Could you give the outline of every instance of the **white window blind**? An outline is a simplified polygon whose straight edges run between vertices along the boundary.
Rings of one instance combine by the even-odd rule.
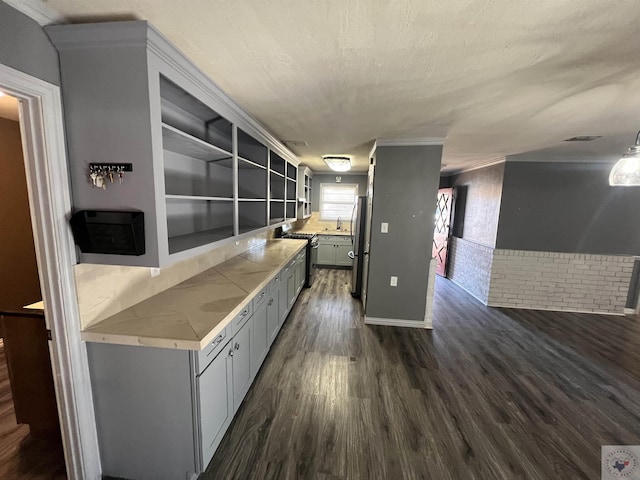
[[[321,184],[320,197],[320,219],[329,221],[336,220],[340,217],[343,221],[348,221],[351,217],[354,206],[358,193],[358,184]]]

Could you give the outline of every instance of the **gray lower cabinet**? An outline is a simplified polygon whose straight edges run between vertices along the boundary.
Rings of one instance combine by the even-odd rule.
[[[234,405],[232,390],[227,387],[232,381],[233,370],[232,357],[228,349],[224,349],[218,355],[197,378],[196,384],[199,410],[201,441],[202,466],[206,466],[214,455],[216,449],[233,417]]]
[[[281,316],[279,307],[280,303],[281,279],[281,272],[269,283],[269,293],[267,301],[267,328],[268,342],[269,346],[273,343],[279,331],[280,321]]]
[[[280,278],[279,299],[279,325],[281,326],[284,322],[288,314],[289,310],[288,282],[292,268],[292,263],[289,263],[280,273],[281,280]]]
[[[353,265],[353,261],[348,254],[352,249],[352,237],[347,235],[319,235],[319,243],[317,265],[350,267]]]
[[[87,343],[87,348],[102,469],[102,475],[116,478],[165,480],[190,479],[203,471],[232,417],[232,401],[229,397],[230,373],[227,363],[227,341],[218,356],[210,376],[205,375],[205,385],[200,384],[197,369],[197,352],[148,347]],[[199,397],[210,390],[214,382],[219,388],[214,397]],[[202,420],[211,413],[216,418],[210,422]],[[228,418],[222,419],[226,411]]]
[[[251,317],[246,322],[235,335],[233,339],[233,345],[230,351],[232,358],[234,411],[238,409],[251,384],[252,377],[251,372],[251,342],[253,323]]]
[[[306,268],[305,253],[301,252],[296,258],[295,269],[295,275],[296,295],[299,294],[303,287],[304,287],[305,281]]]
[[[295,302],[297,289],[296,286],[296,267],[295,262],[289,269],[287,276],[287,300],[288,304],[287,309],[289,312],[293,306]]]
[[[208,465],[267,354],[272,343],[297,296],[294,282],[297,257],[278,273],[265,289],[256,296],[209,345],[200,351],[117,345],[87,342],[87,348],[103,475],[116,478],[162,480],[195,479]]]
[[[322,265],[333,265],[335,262],[335,248],[334,244],[330,243],[324,243],[320,242],[318,248],[317,264]]]
[[[265,358],[270,344],[268,333],[267,313],[268,305],[268,297],[254,310],[253,321],[251,352],[251,379],[255,377]],[[268,296],[268,289],[265,289],[265,296]]]
[[[348,254],[352,249],[352,243],[346,243],[336,244],[335,257],[336,255],[335,261],[335,265],[338,266],[351,267],[353,264],[353,259],[350,258]]]

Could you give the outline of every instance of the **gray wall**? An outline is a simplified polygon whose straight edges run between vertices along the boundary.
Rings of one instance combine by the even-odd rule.
[[[57,52],[38,23],[6,4],[0,1],[0,63],[8,66],[56,85],[60,85],[60,78]]]
[[[610,187],[607,180],[612,163],[562,163],[506,162],[500,221],[496,248],[577,253],[640,255],[640,227],[638,223],[638,209],[640,205],[640,187]]]
[[[347,184],[358,183],[358,195],[361,196],[366,195],[367,191],[367,174],[365,173],[356,175],[352,174],[347,175],[337,172],[334,174],[320,174],[314,173],[312,181],[312,211],[319,211],[320,185],[322,183],[336,183],[336,176],[341,176],[343,184]]]
[[[468,241],[495,248],[501,201],[503,180],[505,164],[502,163],[474,170],[450,177],[448,184],[456,189],[456,207],[452,231],[452,235],[462,238]]]
[[[427,289],[432,248],[435,211],[442,151],[442,146],[404,146],[400,147],[378,147],[376,151],[376,162],[373,192],[372,226],[366,315],[371,317],[423,321],[425,314]],[[389,222],[389,234],[380,233],[380,222]],[[398,277],[398,287],[390,287],[391,275]]]

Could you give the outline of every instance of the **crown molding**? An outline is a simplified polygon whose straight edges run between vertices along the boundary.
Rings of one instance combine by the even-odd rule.
[[[32,19],[42,26],[64,23],[66,22],[66,18],[56,10],[46,5],[40,0],[2,0],[3,2],[31,18]]]
[[[473,165],[471,167],[458,170],[453,170],[449,172],[442,172],[442,176],[451,176],[460,174],[488,167],[506,162],[506,157],[502,157],[498,159],[492,159],[480,162]]]
[[[444,145],[445,137],[420,137],[418,138],[400,138],[378,139],[377,138],[375,147],[386,146],[425,146]]]

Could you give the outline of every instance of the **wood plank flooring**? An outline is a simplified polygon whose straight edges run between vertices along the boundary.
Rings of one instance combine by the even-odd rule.
[[[600,479],[600,446],[604,444],[640,444],[640,330],[638,318],[493,309],[484,306],[446,279],[437,278],[433,331],[364,325],[360,304],[349,296],[349,271],[319,269],[313,287],[303,291],[230,428],[202,479],[315,479],[322,480],[355,479],[519,480]]]
[[[63,480],[67,478],[65,468],[61,439],[57,438],[35,437],[30,434],[28,425],[20,425],[16,423],[4,351],[4,347],[0,340],[0,480]]]

